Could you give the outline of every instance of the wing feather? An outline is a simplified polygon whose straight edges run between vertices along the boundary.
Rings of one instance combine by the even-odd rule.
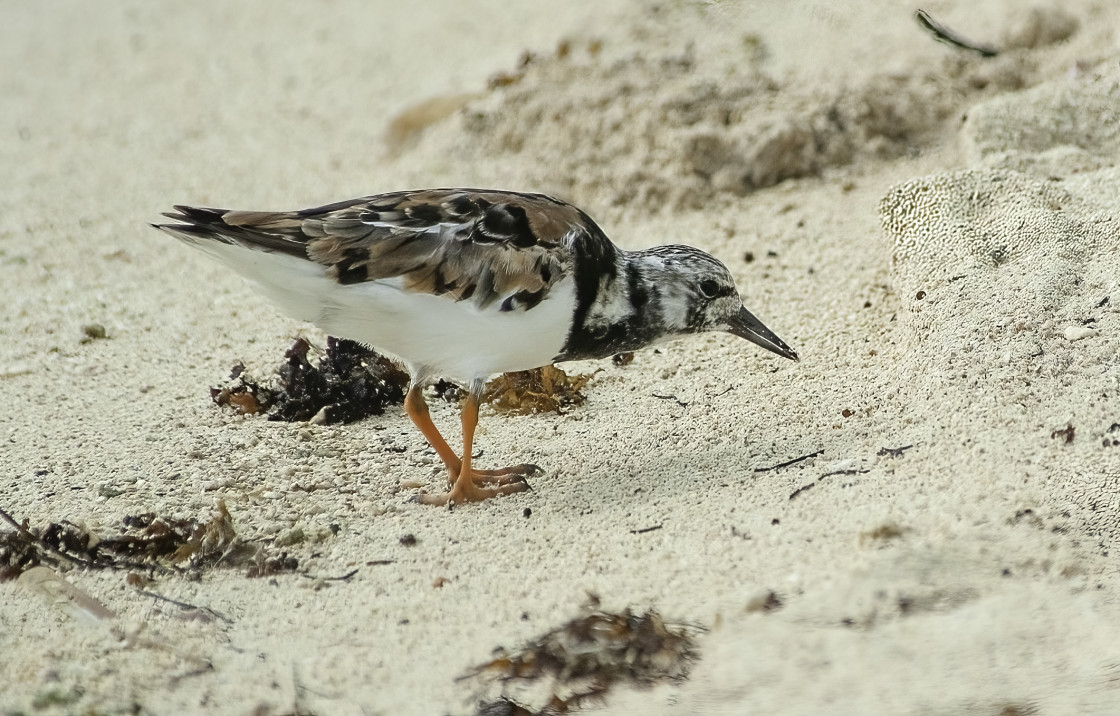
[[[545,195],[463,189],[439,189],[376,195],[296,212],[256,212],[176,207],[178,213],[167,215],[182,224],[165,227],[193,237],[207,237],[256,249],[288,253],[326,266],[328,275],[344,285],[399,277],[404,290],[445,296],[455,300],[471,300],[481,308],[497,303],[500,310],[530,309],[548,295],[548,290],[572,271],[577,244],[592,243],[592,253],[613,253],[613,247],[596,224],[576,207]]]

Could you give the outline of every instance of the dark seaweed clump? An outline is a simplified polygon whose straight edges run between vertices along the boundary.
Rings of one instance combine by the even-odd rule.
[[[300,337],[285,354],[284,362],[278,367],[275,387],[269,387],[247,375],[244,364],[235,364],[227,385],[211,388],[211,397],[218,405],[229,405],[242,414],[267,413],[269,420],[294,422],[313,421],[321,424],[350,423],[372,415],[383,414],[387,406],[402,404],[409,381],[408,374],[387,358],[355,341],[328,337],[326,349],[316,364],[309,359],[311,344]]]

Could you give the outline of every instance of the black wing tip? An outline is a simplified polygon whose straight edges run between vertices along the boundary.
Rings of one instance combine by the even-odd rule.
[[[207,225],[219,223],[223,223],[223,217],[229,210],[204,207],[195,207],[187,205],[174,205],[175,212],[164,212],[162,215],[173,220],[186,223],[200,225]]]
[[[149,223],[151,227],[180,240],[190,243],[199,243],[203,241],[216,241],[224,243],[235,243],[231,238],[224,235],[219,231],[211,227],[187,223],[167,224]]]
[[[178,223],[149,223],[152,227],[179,238],[207,238],[228,241],[223,230],[226,226],[222,218],[228,210],[184,205],[174,205],[175,212],[164,212],[160,215]]]
[[[295,229],[290,230],[244,225],[235,221],[231,224],[225,220],[232,212],[228,209],[174,205],[175,212],[166,212],[162,215],[177,223],[152,223],[153,227],[188,243],[197,245],[212,242],[234,245],[253,250],[282,253],[306,259],[307,255],[306,239]]]
[[[165,232],[176,234],[180,236],[187,235],[202,237],[213,237],[222,235],[227,227],[222,217],[229,211],[222,209],[184,205],[173,205],[174,211],[162,212],[161,216],[176,222],[172,224],[156,223],[149,223],[152,227]]]

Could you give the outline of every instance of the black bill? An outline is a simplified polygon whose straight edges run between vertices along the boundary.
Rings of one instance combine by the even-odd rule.
[[[742,307],[736,316],[731,319],[726,330],[735,335],[748,340],[768,350],[786,358],[794,360],[799,360],[797,353],[792,349],[744,307]]]

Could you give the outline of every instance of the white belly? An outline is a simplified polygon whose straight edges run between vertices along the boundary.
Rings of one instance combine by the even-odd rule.
[[[480,311],[471,301],[457,301],[433,295],[404,292],[393,282],[374,282],[344,286],[336,284],[327,293],[319,314],[312,322],[329,334],[364,342],[401,358],[416,372],[466,381],[497,373],[525,370],[550,363],[560,352],[567,337],[573,305],[574,283],[569,277],[553,288],[547,297],[530,311],[498,311],[499,301]]]
[[[570,276],[553,286],[546,298],[530,310],[499,311],[500,300],[481,310],[471,300],[457,301],[442,297],[404,291],[396,279],[343,286],[325,275],[326,267],[299,258],[213,242],[191,243],[253,281],[255,287],[291,316],[313,323],[330,335],[366,343],[405,362],[413,375],[428,378],[445,377],[467,383],[497,373],[530,369],[551,363],[564,347],[574,307],[574,282]]]

